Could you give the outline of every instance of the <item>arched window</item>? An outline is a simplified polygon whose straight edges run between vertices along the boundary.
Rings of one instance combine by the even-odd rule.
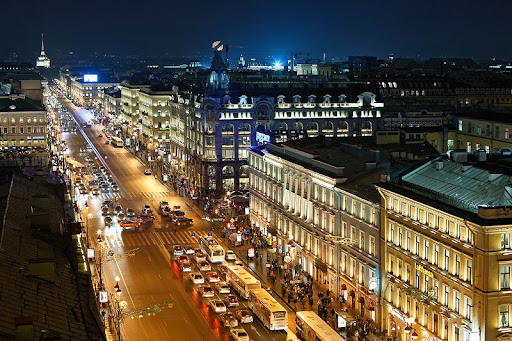
[[[333,137],[334,131],[334,124],[330,121],[326,121],[322,123],[322,134],[323,134],[327,137]]]
[[[276,129],[279,130],[288,130],[288,125],[284,122],[280,122],[282,123],[279,123],[276,125]]]
[[[303,130],[303,124],[300,122],[294,122],[291,129],[294,130],[301,130],[299,131]]]
[[[222,125],[222,134],[234,134],[234,126],[231,124],[226,124]]]
[[[250,134],[251,132],[251,128],[250,124],[246,123],[241,123],[238,128],[238,133],[241,134]]]
[[[234,175],[234,170],[233,166],[227,165],[228,166],[224,166],[222,170],[223,177],[226,178],[233,177]]]
[[[337,137],[347,137],[349,133],[349,126],[347,122],[345,121],[343,121],[338,123],[337,133]]]
[[[216,171],[215,167],[213,166],[209,166],[208,165],[207,170],[208,177],[215,177]]]
[[[314,137],[318,136],[318,123],[314,122],[309,122],[306,127],[307,133],[308,133],[308,137]]]
[[[369,121],[364,121],[361,126],[361,135],[364,136],[371,136],[372,134],[372,123]]]
[[[249,176],[249,166],[247,165],[242,165],[240,168],[240,178],[248,178]]]

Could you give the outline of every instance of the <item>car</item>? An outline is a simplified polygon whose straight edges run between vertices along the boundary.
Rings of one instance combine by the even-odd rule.
[[[185,212],[181,211],[182,210],[178,210],[172,209],[174,210],[171,210],[170,214],[173,218],[174,219],[178,217],[183,217],[185,216]]]
[[[235,260],[236,258],[235,253],[231,250],[227,250],[225,256],[226,260]]]
[[[107,140],[106,139],[105,144],[109,145],[107,144],[110,144],[110,140]]]
[[[230,291],[230,287],[227,282],[223,281],[222,281],[215,283],[215,287],[220,294],[228,294],[232,291]]]
[[[104,200],[102,203],[102,207],[108,207],[113,208],[113,202],[110,200]]]
[[[232,307],[237,307],[239,304],[239,302],[237,298],[234,294],[229,294],[227,295],[226,295],[225,299],[224,299],[227,306]]]
[[[112,214],[112,209],[109,207],[102,207],[102,216],[108,216]]]
[[[113,183],[111,186],[112,191],[115,192],[119,192],[119,188],[117,184]]]
[[[213,272],[208,272],[206,275],[210,283],[215,283],[220,281],[220,279],[219,275],[215,272],[211,271]]]
[[[92,190],[92,194],[95,195],[99,195],[99,189],[97,188],[93,188]]]
[[[235,312],[235,314],[240,323],[252,323],[253,321],[253,316],[251,312],[249,310],[245,309],[240,309]]]
[[[79,186],[79,193],[82,194],[87,194],[87,190],[85,186]]]
[[[169,207],[169,202],[167,201],[160,201],[159,203],[159,207],[162,211],[164,207]]]
[[[238,321],[234,314],[230,312],[227,312],[219,315],[219,321],[224,325],[222,326],[230,328],[234,328],[238,327]]]
[[[123,210],[121,205],[116,205],[115,209],[114,207],[114,212],[119,215],[121,213],[122,213]]]
[[[180,245],[176,245],[173,249],[173,255],[178,256],[180,256],[184,254],[184,250],[183,249]]]
[[[127,208],[126,211],[126,217],[130,217],[131,218],[136,217],[136,213],[135,213],[134,209],[130,208]]]
[[[195,253],[195,249],[193,247],[189,246],[185,248],[185,252],[187,255],[192,254],[194,254]]]
[[[242,328],[233,328],[231,329],[230,330],[230,334],[235,341],[248,341],[250,340],[248,335],[246,331]]]
[[[130,229],[135,230],[139,228],[141,223],[132,221],[124,220],[120,222],[120,226],[125,229]]]
[[[93,162],[93,159],[89,156],[87,156],[85,160],[87,161],[85,162]]]
[[[177,224],[175,225],[188,225],[192,224],[193,220],[192,218],[181,217],[177,217],[173,219],[173,222]]]
[[[180,270],[183,272],[191,272],[192,270],[192,265],[189,263],[184,263],[180,264]]]
[[[103,166],[100,166],[99,169],[101,172],[105,172],[106,170],[107,169]]]
[[[227,310],[226,305],[220,300],[210,300],[209,303],[210,306],[214,312],[219,313],[225,313]]]
[[[103,137],[103,134],[99,134],[98,136],[99,138]]]
[[[111,190],[110,189],[108,185],[104,185],[100,186],[100,191],[103,193],[107,193]]]
[[[210,263],[209,263],[206,261],[200,261],[202,262],[198,262],[198,266],[200,271],[211,271],[211,267]]]
[[[168,207],[170,206],[167,206],[163,207],[162,211],[162,215],[165,216],[169,216],[171,211],[172,210]]]
[[[200,293],[202,297],[214,297],[214,293],[213,289],[209,286],[207,285],[203,285],[198,288],[198,292]]]
[[[143,224],[152,223],[154,220],[154,216],[150,215],[141,215],[138,217],[138,221]]]
[[[123,212],[119,212],[117,216],[119,221],[124,220],[125,220],[125,214]],[[126,220],[135,221],[132,219],[128,219]]]
[[[200,273],[194,272],[189,274],[189,279],[195,284],[204,284],[204,278]]]
[[[206,261],[206,256],[201,252],[196,252],[194,258],[195,256],[195,259],[198,263],[204,261]]]
[[[235,259],[235,265],[238,265],[243,266],[243,262],[239,259]]]
[[[190,263],[190,259],[185,255],[183,254],[179,256],[178,256],[177,260],[179,264],[186,263]]]
[[[144,172],[145,175],[151,175],[152,173],[150,169],[145,169]]]
[[[151,209],[150,205],[146,205],[148,204],[141,206],[141,212],[144,214],[150,214],[152,213],[152,209]]]

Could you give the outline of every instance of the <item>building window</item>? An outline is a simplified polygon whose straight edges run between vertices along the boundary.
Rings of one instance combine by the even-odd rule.
[[[454,291],[454,303],[453,310],[458,313],[460,312],[460,292],[456,291]]]
[[[461,261],[461,257],[460,255],[456,255],[455,274],[456,276],[460,276],[460,269]]]
[[[426,240],[424,242],[424,259],[428,261],[429,259],[429,242],[430,241]]]
[[[466,276],[466,281],[470,283],[472,283],[472,262],[471,260],[467,260],[466,265],[467,263]]]
[[[447,306],[448,308],[449,304],[449,290],[450,290],[448,286],[445,285],[444,288],[444,299],[443,304]]]
[[[450,252],[449,250],[445,250],[444,265],[444,269],[445,271],[449,271],[449,264]]]
[[[376,252],[375,248],[376,246],[375,242],[375,238],[374,236],[370,236],[370,249],[369,251],[370,255],[375,255],[376,253],[374,252]]]
[[[407,232],[406,246],[406,250],[409,251],[411,250],[411,232]]]
[[[418,236],[416,236],[415,250],[415,254],[418,256],[419,256],[420,250],[420,237]]]
[[[434,245],[434,253],[433,264],[437,266],[439,265],[439,245]]]
[[[359,248],[363,251],[365,251],[365,233],[362,231],[360,231],[359,240]]]
[[[471,320],[472,312],[472,301],[469,297],[465,297],[465,308],[464,315],[466,319]]]
[[[501,328],[505,327],[509,327],[509,305],[500,305],[499,308],[499,327]]]
[[[394,224],[390,224],[390,232],[389,241],[393,243],[394,243],[394,236],[395,228]]]
[[[510,234],[508,233],[503,233],[505,234],[501,234],[501,249],[510,249]]]
[[[398,246],[401,247],[402,247],[402,240],[403,236],[402,233],[402,229],[400,226],[398,229]]]
[[[505,139],[509,139],[510,135],[509,128],[505,128],[505,133],[504,137]]]
[[[510,289],[510,266],[501,266],[500,269],[500,281],[499,279],[500,285],[500,290],[505,289]]]
[[[16,128],[14,127],[11,128],[11,133],[14,134],[16,134]]]
[[[416,270],[415,281],[415,286],[418,290],[420,286],[420,274],[418,270]]]

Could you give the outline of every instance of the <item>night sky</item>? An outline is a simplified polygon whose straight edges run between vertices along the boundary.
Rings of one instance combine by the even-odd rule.
[[[384,57],[393,52],[395,56],[418,58],[441,57],[512,58],[511,23],[512,1],[440,0],[420,1],[416,0],[318,1],[246,1],[240,0],[192,1],[152,0],[146,1],[124,0],[85,1],[81,0],[30,0],[25,3],[21,1],[2,2],[2,22],[3,32],[0,36],[0,57],[15,51],[21,56],[37,55],[40,44],[40,33],[44,30],[47,54],[51,57],[58,50],[86,54],[91,52],[153,55],[165,53],[178,56],[206,53],[214,40],[220,40],[231,45],[234,55],[242,52],[246,55],[270,55],[287,59],[292,51],[307,52],[319,58],[325,51],[327,59],[352,55],[373,55]],[[244,46],[242,51],[236,46]]]

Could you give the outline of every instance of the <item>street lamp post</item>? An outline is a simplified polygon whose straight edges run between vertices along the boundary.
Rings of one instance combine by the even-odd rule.
[[[103,289],[102,272],[102,256],[103,247],[102,249],[103,243],[103,239],[102,241],[101,235],[102,231],[100,230],[97,231],[98,237],[97,236],[98,253],[97,251],[98,257],[97,261],[99,278],[100,285],[100,289]]]

